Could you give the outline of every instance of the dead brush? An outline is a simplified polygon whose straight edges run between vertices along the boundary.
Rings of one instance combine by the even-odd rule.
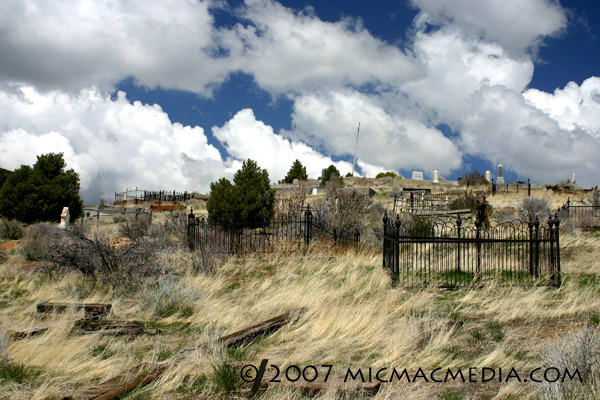
[[[600,335],[594,325],[590,325],[570,337],[554,341],[542,350],[543,359],[549,368],[555,368],[563,375],[567,369],[570,375],[574,375],[576,370],[580,374],[573,379],[559,379],[555,382],[551,382],[547,379],[535,386],[539,400],[597,399],[600,392]]]
[[[44,266],[44,271],[49,273],[63,275],[68,272],[75,271],[79,272],[94,285],[99,282],[116,287],[134,288],[139,286],[144,277],[160,274],[160,268],[156,268],[157,251],[153,243],[149,240],[138,239],[127,242],[118,246],[113,243],[108,236],[98,231],[92,232],[86,225],[80,226],[75,225],[66,231],[66,239],[56,244],[51,247],[49,260]]]

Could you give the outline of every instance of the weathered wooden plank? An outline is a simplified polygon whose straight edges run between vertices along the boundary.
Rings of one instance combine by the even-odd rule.
[[[167,369],[170,365],[161,365],[149,373],[131,382],[118,387],[107,392],[97,397],[92,398],[92,400],[113,400],[123,394],[148,383],[159,378]]]
[[[125,372],[99,384],[98,385],[87,389],[77,396],[64,397],[62,400],[91,400],[107,392],[112,389],[122,385],[133,378],[145,367],[155,367],[159,364],[150,364],[143,362],[131,368]]]
[[[47,326],[39,327],[19,332],[9,332],[9,337],[13,339],[23,339],[32,336],[44,333],[52,326],[48,325]]]
[[[56,303],[44,302],[36,305],[36,309],[38,313],[64,312],[68,309],[73,309],[77,311],[83,309],[86,316],[89,317],[102,317],[108,315],[112,309],[112,304],[94,303]]]
[[[145,334],[154,335],[162,333],[157,329],[145,329],[145,323],[141,321],[109,320],[83,319],[75,321],[74,328],[85,334],[92,334],[99,331],[103,334],[108,335],[130,335]]]
[[[220,345],[226,347],[234,346],[239,347],[254,341],[257,337],[271,333],[277,330],[287,323],[290,317],[290,312],[287,312],[278,316],[241,330],[215,340],[214,344]]]

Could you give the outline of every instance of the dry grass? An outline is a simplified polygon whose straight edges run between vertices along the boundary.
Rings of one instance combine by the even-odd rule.
[[[168,266],[168,277],[147,279],[146,285],[133,293],[98,285],[92,292],[75,272],[59,280],[40,275],[14,250],[0,266],[0,331],[18,331],[51,324],[46,334],[0,345],[0,352],[8,353],[10,360],[1,365],[23,366],[21,379],[0,377],[0,399],[58,399],[116,375],[143,361],[154,362],[170,361],[179,350],[201,344],[292,309],[305,308],[293,323],[239,351],[206,348],[188,353],[160,379],[121,398],[125,399],[173,399],[242,397],[242,393],[226,393],[216,377],[219,366],[251,363],[257,366],[264,357],[284,371],[288,365],[305,366],[331,364],[336,377],[343,379],[347,369],[407,368],[412,377],[420,367],[428,374],[436,368],[463,369],[468,376],[468,367],[514,369],[521,375],[548,363],[548,346],[583,331],[589,323],[594,329],[600,318],[600,238],[590,234],[571,233],[561,236],[564,283],[561,288],[488,286],[477,290],[438,291],[434,288],[412,291],[392,287],[389,277],[381,267],[380,251],[334,252],[323,247],[306,256],[299,254],[223,259],[212,272],[194,273],[192,256],[184,250],[171,248],[161,254],[160,264]],[[384,384],[376,399],[542,399],[546,392],[530,382],[460,382],[434,383],[421,380],[411,383],[404,381]],[[73,321],[82,315],[70,313],[42,318],[34,312],[36,302],[111,302],[118,318],[147,321],[149,326],[164,330],[160,336],[108,337],[97,334],[83,336],[69,335]],[[289,388],[271,387],[261,399],[337,399],[334,389],[318,395],[305,395]],[[118,230],[114,225],[104,224],[99,229],[114,236]],[[592,398],[599,389],[597,381],[592,381],[590,394],[580,398]],[[168,332],[190,322],[189,328],[173,333]],[[357,394],[341,398],[362,398]],[[561,350],[554,345],[554,355]]]

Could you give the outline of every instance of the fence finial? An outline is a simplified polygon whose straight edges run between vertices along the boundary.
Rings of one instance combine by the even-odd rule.
[[[384,227],[385,226],[387,226],[389,219],[387,215],[387,211],[384,212],[384,217],[382,219]]]
[[[400,229],[401,223],[399,216],[399,215],[398,213],[396,219],[395,223],[396,229]]]

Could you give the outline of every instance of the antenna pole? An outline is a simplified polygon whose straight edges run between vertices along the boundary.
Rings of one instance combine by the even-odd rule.
[[[358,125],[358,126],[356,142],[355,149],[354,158],[353,163],[352,176],[354,176],[355,170],[356,157],[357,153],[358,142],[360,127],[360,121]]]

